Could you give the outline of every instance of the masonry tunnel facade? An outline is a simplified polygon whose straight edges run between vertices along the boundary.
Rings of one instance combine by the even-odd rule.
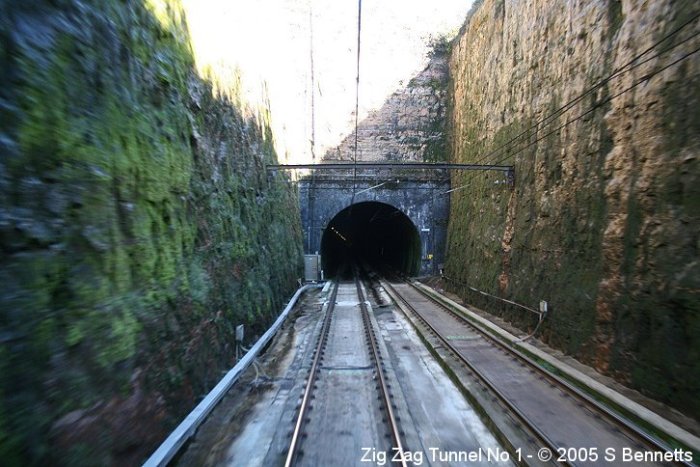
[[[421,242],[418,230],[408,216],[394,206],[375,201],[357,203],[346,208],[333,217],[326,227],[321,240],[321,252],[322,266],[327,277],[333,277],[349,274],[352,262],[364,262],[373,267],[382,268],[387,267],[406,275],[416,275],[420,269],[421,257]]]

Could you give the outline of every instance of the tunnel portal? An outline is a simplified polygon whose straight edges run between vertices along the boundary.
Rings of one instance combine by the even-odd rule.
[[[343,271],[351,262],[364,260],[371,265],[379,267],[386,265],[407,275],[416,275],[420,269],[421,251],[421,243],[418,231],[412,221],[400,210],[388,204],[372,201],[357,203],[342,210],[328,223],[321,240],[321,250],[322,266],[327,277],[334,277]]]

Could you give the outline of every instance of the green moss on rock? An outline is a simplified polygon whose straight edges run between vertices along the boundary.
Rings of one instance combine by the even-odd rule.
[[[137,462],[233,362],[233,331],[236,324],[247,323],[250,337],[264,331],[295,287],[301,264],[301,231],[295,195],[286,177],[266,175],[263,164],[276,160],[266,108],[255,118],[237,102],[214,96],[211,85],[197,75],[179,2],[170,0],[146,5],[135,1],[2,3],[0,117],[3,122],[0,151],[8,155],[0,161],[0,279],[4,283],[0,296],[0,371],[0,456],[10,464],[68,463],[89,457],[109,463]],[[145,411],[143,424],[153,429],[134,445],[121,446],[116,440],[126,428],[109,415],[119,404]],[[82,431],[68,421],[99,419],[93,430]],[[147,394],[130,406],[125,402],[139,393]],[[155,407],[165,403],[165,418]]]

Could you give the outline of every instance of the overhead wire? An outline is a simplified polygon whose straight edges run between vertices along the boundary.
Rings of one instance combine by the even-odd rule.
[[[521,144],[516,142],[524,136],[528,138],[541,131],[541,126],[551,124],[554,119],[570,111],[573,107],[587,96],[601,88],[611,81],[672,50],[700,35],[699,31],[643,60],[638,61],[659,46],[677,34],[700,17],[698,13],[670,32],[607,76],[553,112],[544,117],[495,149],[477,159],[474,163],[478,164],[505,151],[506,155],[493,164],[497,165],[515,155],[507,151]],[[630,91],[659,73],[697,53],[700,49],[696,49],[662,68],[644,76],[631,86],[622,91],[599,102],[583,113],[521,147],[516,148],[518,154],[547,137],[580,120],[612,100]],[[354,202],[357,188],[357,160],[358,138],[360,61],[361,33],[361,20],[362,0],[358,0],[357,68],[356,83],[355,122],[353,169],[353,190],[351,206]],[[471,180],[466,180],[467,184],[432,196],[440,196],[466,188],[470,185]]]
[[[585,90],[580,94],[548,115],[531,125],[520,133],[504,143],[500,146],[479,158],[473,163],[480,163],[497,154],[531,131],[561,115],[569,111],[578,103],[590,94],[616,78],[667,52],[700,35],[700,31],[693,34],[689,37],[663,50],[641,62],[635,63],[641,58],[672,37],[678,34],[686,27],[694,21],[700,18],[700,12],[678,27],[657,41],[652,45],[634,57],[626,63],[614,71],[608,76],[592,86]]]
[[[527,139],[543,130],[537,128],[542,124],[547,125],[551,124],[553,119],[562,115],[569,111],[586,96],[616,78],[635,69],[642,64],[650,61],[700,35],[700,31],[696,32],[639,63],[634,63],[659,45],[680,32],[684,28],[694,21],[700,18],[700,14],[697,14],[670,33],[645,50],[607,77],[552,113],[542,119],[494,150],[477,159],[476,163],[484,162],[488,158],[498,154],[500,150],[516,147],[515,141],[527,134]],[[582,119],[607,103],[639,86],[658,74],[686,59],[700,51],[700,46],[659,69],[645,75],[636,82],[618,93],[598,102],[589,109],[576,117],[568,121],[521,147],[522,142],[517,144],[517,148],[514,152],[507,151],[503,157],[494,161],[492,165],[502,164],[510,158],[516,156],[546,138],[560,131],[564,128]],[[465,184],[457,188],[460,190],[466,188],[470,185],[472,180],[467,180]],[[440,196],[458,189],[453,189],[436,195]]]
[[[630,86],[619,92],[597,103],[592,107],[583,113],[539,137],[525,146],[519,149],[519,153],[536,144],[540,141],[583,118],[614,99],[630,91],[643,83],[648,82],[651,78],[697,53],[700,52],[700,46],[690,52],[686,53],[682,57],[655,71],[644,76]],[[495,164],[502,163],[513,155],[510,154],[505,157],[497,161]]]
[[[354,204],[357,186],[357,160],[358,138],[359,101],[360,66],[361,36],[362,1],[363,0],[358,0],[358,11],[357,34],[357,64],[356,83],[355,116],[354,148],[353,165],[353,188],[350,206]]]
[[[602,106],[616,98],[630,91],[671,67],[687,59],[700,51],[700,46],[658,69],[646,74],[632,84],[621,91],[597,103],[592,107],[583,113],[550,131],[544,135],[529,143],[524,147],[519,149],[519,153],[523,151],[564,128],[583,118]],[[468,187],[470,180],[466,184],[454,189],[438,194],[440,196],[456,190]],[[495,165],[500,164],[512,156],[510,154],[493,163]],[[540,316],[540,320],[530,336],[535,334],[541,324],[542,316]],[[487,295],[487,294],[464,284],[474,291]],[[527,245],[520,244],[521,249]],[[700,77],[699,73],[692,77]],[[692,37],[697,36],[695,33]],[[686,40],[681,42],[688,42]]]
[[[519,154],[546,138],[560,131],[564,128],[582,119],[607,103],[629,92],[669,68],[687,59],[700,51],[700,46],[691,51],[684,54],[679,58],[664,66],[654,71],[643,76],[634,83],[623,90],[597,103],[587,110],[574,118],[569,120],[525,145],[525,146],[518,148],[517,153],[513,154],[510,153],[492,163],[492,165],[500,165],[510,158]],[[472,180],[465,180],[466,183],[454,188],[433,195],[431,194],[425,195],[428,197],[432,196],[437,197],[467,188],[472,185]],[[700,35],[699,33],[692,36]]]
[[[636,61],[646,55],[656,47],[672,37],[694,21],[700,18],[700,14],[697,14],[627,62],[608,76],[592,86],[550,114],[544,117],[495,149],[476,160],[473,164],[480,164],[490,157],[496,156],[502,150],[508,150],[510,146],[514,146],[516,141],[527,134],[528,138],[537,133],[538,126],[549,124],[553,119],[562,115],[569,111],[588,95],[597,90],[614,79],[652,60],[700,35],[700,31],[694,33],[682,40],[677,42],[640,62]],[[623,91],[600,102],[584,113],[540,137],[523,148],[519,148],[517,152],[521,152],[569,125],[583,118],[598,108],[642,83],[656,74],[646,75],[640,82]],[[471,180],[466,180],[465,184],[436,194],[433,196],[441,196],[468,188],[471,184]],[[492,165],[501,165],[514,154],[507,153],[506,156],[492,163]],[[658,73],[697,52],[696,50],[658,71]]]

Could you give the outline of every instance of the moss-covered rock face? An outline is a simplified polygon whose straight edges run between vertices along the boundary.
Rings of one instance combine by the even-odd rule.
[[[700,62],[695,54],[675,65],[671,64],[699,47],[697,20],[638,61],[643,63],[592,92],[557,118],[542,120],[698,14],[698,4],[655,1],[653,6],[636,1],[600,0],[579,3],[536,0],[522,4],[485,0],[465,25],[453,46],[449,111],[452,161],[514,164],[517,182],[513,192],[492,175],[463,174],[453,180],[453,186],[470,185],[452,195],[446,272],[455,290],[471,301],[532,330],[536,317],[518,308],[505,307],[470,290],[469,286],[535,307],[541,299],[549,300],[550,310],[540,334],[548,342],[628,384],[700,419],[700,264],[698,257],[700,222],[700,112]],[[646,76],[668,66],[663,72],[645,80]]]
[[[234,325],[245,323],[250,338],[267,327],[294,288],[301,266],[301,234],[296,198],[287,179],[265,174],[264,164],[276,160],[265,109],[254,119],[229,100],[214,97],[210,85],[196,75],[182,12],[177,1],[0,1],[0,443],[0,458],[4,465],[139,463],[232,362]]]

